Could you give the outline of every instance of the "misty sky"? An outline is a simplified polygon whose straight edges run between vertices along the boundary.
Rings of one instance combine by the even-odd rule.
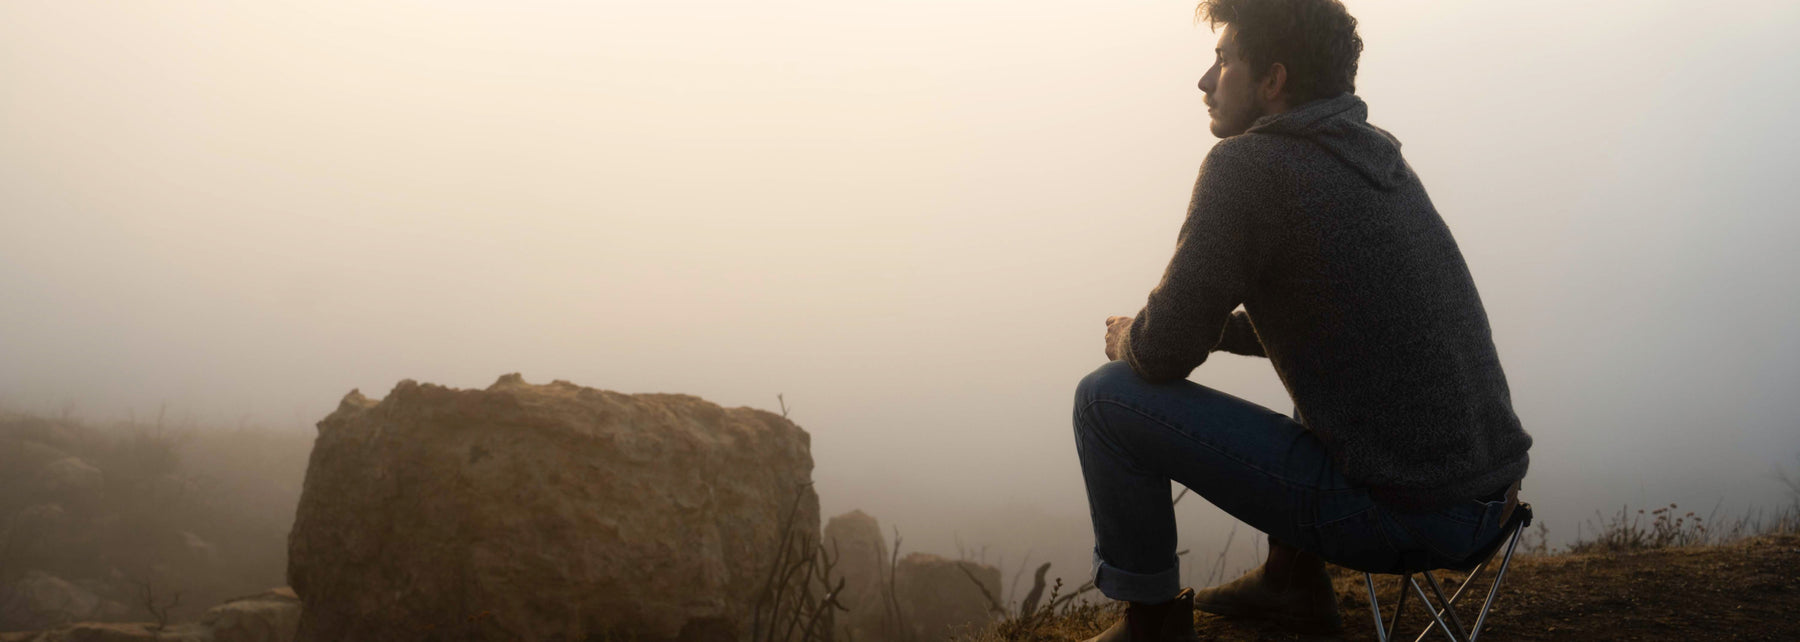
[[[826,515],[860,507],[907,533],[907,548],[955,554],[953,539],[1085,567],[1087,515],[1069,422],[1074,383],[1102,361],[1103,319],[1137,312],[1167,263],[1199,163],[1213,143],[1196,82],[1209,64],[1216,36],[1193,23],[1191,1],[778,0],[767,2],[13,2],[0,3],[0,406],[100,420],[168,411],[201,423],[308,430],[352,387],[378,397],[402,379],[483,388],[504,372],[627,392],[686,392],[729,406],[774,407],[781,392],[811,435]],[[1800,252],[1799,135],[1790,120],[1800,93],[1800,4],[1789,2],[1351,0],[1366,44],[1357,85],[1375,123],[1395,133],[1462,247],[1487,308],[1518,413],[1536,441],[1525,493],[1560,539],[1597,510],[1677,502],[1729,513],[1785,500],[1770,467],[1800,462]],[[1192,378],[1286,413],[1292,406],[1266,360],[1216,354]],[[1183,545],[1213,543],[1230,525],[1216,509],[1183,500]]]

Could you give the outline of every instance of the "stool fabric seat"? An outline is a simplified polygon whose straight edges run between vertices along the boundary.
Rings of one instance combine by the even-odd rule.
[[[1382,642],[1390,641],[1407,599],[1409,589],[1417,596],[1433,619],[1414,641],[1420,642],[1435,629],[1441,628],[1453,642],[1475,642],[1485,623],[1524,530],[1532,522],[1532,510],[1528,503],[1520,501],[1493,540],[1462,561],[1450,565],[1412,564],[1400,569],[1400,593],[1392,615],[1385,625],[1381,607],[1375,591],[1374,574],[1365,572],[1365,583],[1378,639]],[[1471,628],[1464,627],[1454,608],[1456,602],[1492,562],[1503,543],[1505,550],[1481,608]],[[1431,571],[1448,570],[1469,573],[1456,591],[1446,596],[1442,586]],[[1422,586],[1415,575],[1423,577],[1426,583]]]

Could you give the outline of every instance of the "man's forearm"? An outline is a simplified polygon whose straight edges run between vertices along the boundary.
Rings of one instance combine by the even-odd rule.
[[[1184,379],[1218,346],[1233,318],[1232,311],[1245,301],[1268,259],[1266,227],[1273,225],[1261,204],[1242,185],[1267,183],[1264,168],[1252,160],[1236,157],[1221,145],[1214,148],[1203,163],[1173,255],[1159,283],[1150,293],[1145,306],[1132,320],[1121,349],[1123,357],[1144,380],[1156,382]],[[1230,345],[1239,349],[1261,352],[1246,316]]]

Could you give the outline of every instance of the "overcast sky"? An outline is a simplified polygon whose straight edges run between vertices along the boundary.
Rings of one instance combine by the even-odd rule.
[[[774,408],[781,392],[812,439],[826,515],[861,507],[909,536],[906,549],[955,554],[954,539],[1019,558],[1025,548],[1084,573],[1090,533],[1069,420],[1074,383],[1102,362],[1103,319],[1136,312],[1166,265],[1198,165],[1212,144],[1197,82],[1216,40],[1184,0],[777,0],[762,2],[0,2],[0,406],[45,413],[68,405],[92,420],[169,409],[202,422],[307,430],[353,387],[378,397],[402,379],[481,388],[508,371],[625,392],[686,392],[724,405]],[[1675,502],[1732,512],[1786,501],[1770,467],[1800,463],[1800,277],[1799,136],[1790,118],[1800,93],[1800,2],[1352,0],[1366,46],[1357,83],[1374,123],[1395,133],[1464,251],[1484,300],[1520,418],[1536,440],[1526,491],[1558,539],[1597,510]],[[1286,413],[1293,408],[1266,360],[1218,354],[1192,378]],[[1183,546],[1213,547],[1231,521],[1201,502],[1183,500]]]

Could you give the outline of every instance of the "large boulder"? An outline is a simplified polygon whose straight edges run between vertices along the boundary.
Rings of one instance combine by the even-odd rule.
[[[403,380],[378,404],[353,391],[319,425],[289,543],[289,582],[304,603],[297,640],[309,641],[456,639],[744,639],[790,514],[795,533],[819,533],[818,503],[809,483],[812,466],[808,434],[779,415],[748,408],[725,409],[696,397],[676,394],[621,394],[558,382],[536,386],[508,374],[485,390],[460,390]]]
[[[955,636],[967,636],[988,622],[995,605],[990,599],[998,600],[1001,586],[1000,573],[996,567],[968,561],[952,560],[925,553],[912,553],[901,559],[895,570],[896,596],[904,608],[907,622],[914,631],[914,639],[924,642],[936,642],[948,640]]]
[[[876,519],[858,509],[831,518],[824,527],[823,545],[836,556],[835,572],[843,578],[845,586],[837,599],[850,611],[838,614],[835,639],[878,642],[892,636],[886,635],[888,608],[885,598],[891,563],[883,535]]]

